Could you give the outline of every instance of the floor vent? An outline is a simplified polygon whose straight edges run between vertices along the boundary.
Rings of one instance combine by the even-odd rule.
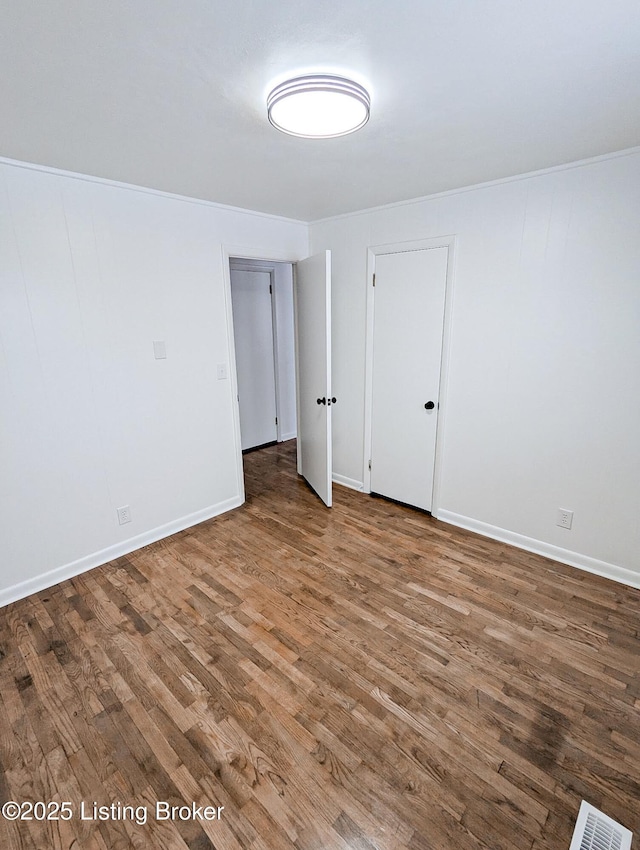
[[[592,806],[584,801],[582,801],[572,839],[570,850],[630,850],[631,846],[632,834],[629,830]]]

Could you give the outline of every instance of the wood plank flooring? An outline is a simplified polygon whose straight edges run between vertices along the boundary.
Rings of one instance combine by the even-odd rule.
[[[294,442],[246,455],[246,506],[0,610],[0,793],[2,800],[71,802],[71,820],[0,821],[0,848],[31,850],[125,850],[129,848],[223,850],[567,850],[582,797],[635,831],[634,847],[640,847],[640,592],[442,524],[416,511],[336,487],[334,509],[325,510],[295,473]],[[157,801],[175,806],[224,806],[216,820],[155,818]],[[110,810],[108,820],[80,819],[82,801],[90,815],[94,806],[136,806],[144,823]]]

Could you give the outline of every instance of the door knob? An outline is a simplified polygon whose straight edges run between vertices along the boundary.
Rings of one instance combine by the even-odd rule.
[[[426,410],[430,410],[434,409],[435,405],[436,404],[432,401],[427,401],[429,402],[425,403],[424,407]]]
[[[318,405],[327,403],[326,397],[322,397],[317,399],[317,403]],[[330,401],[329,404],[331,403]]]

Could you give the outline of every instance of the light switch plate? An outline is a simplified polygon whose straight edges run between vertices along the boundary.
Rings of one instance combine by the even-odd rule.
[[[166,359],[167,356],[166,351],[166,341],[154,341],[153,343],[154,355],[155,359]]]

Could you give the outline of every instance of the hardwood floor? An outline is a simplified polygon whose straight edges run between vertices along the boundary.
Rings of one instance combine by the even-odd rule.
[[[415,511],[336,486],[332,511],[325,510],[295,473],[293,442],[246,455],[246,506],[0,610],[0,793],[3,800],[70,802],[70,820],[0,821],[0,847],[30,850],[124,850],[128,848],[215,850],[483,850],[567,850],[581,798],[585,798],[637,833],[640,829],[640,592],[440,523]],[[175,806],[224,806],[214,820],[155,818],[157,801]],[[140,818],[113,808],[107,820],[81,819],[81,802],[90,816],[94,806],[136,806]]]

